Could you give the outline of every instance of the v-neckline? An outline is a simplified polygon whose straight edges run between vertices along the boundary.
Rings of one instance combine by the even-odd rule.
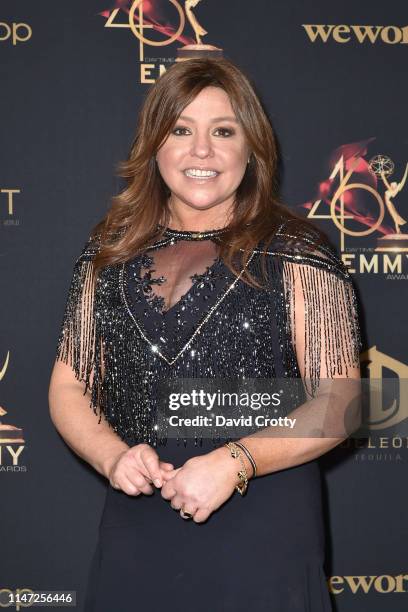
[[[157,224],[157,229],[164,229],[163,237],[161,241],[152,245],[142,254],[134,259],[139,259],[138,266],[138,273],[143,267],[141,260],[142,255],[149,256],[149,251],[157,248],[163,246],[163,240],[164,243],[181,240],[184,241],[203,241],[216,239],[226,231],[226,228],[222,228],[207,230],[179,230],[167,227]],[[197,288],[198,282],[193,281],[190,276],[191,284],[189,288],[172,306],[161,312],[156,309],[149,301],[142,287],[138,287],[141,300],[146,308],[151,312],[153,317],[166,320],[172,317],[174,312],[176,312],[182,302],[188,301],[190,297],[197,293]],[[223,265],[221,259],[218,254],[212,263],[206,267],[205,271],[197,276],[202,276],[205,274],[211,274]]]
[[[197,288],[200,282],[201,281],[193,281],[190,276],[191,284],[188,290],[183,294],[180,297],[172,306],[163,311],[158,310],[150,303],[146,294],[141,285],[138,286],[138,293],[141,299],[142,305],[151,311],[152,311],[153,315],[158,315],[159,318],[168,319],[179,309],[183,302],[188,302],[189,299],[197,293]],[[220,268],[222,263],[221,259],[218,255],[214,260],[213,263],[206,267],[205,271],[197,276],[212,274]],[[140,260],[138,261],[138,271],[140,271],[142,267]]]
[[[223,274],[216,275],[214,279],[215,287],[209,296],[205,307],[199,312],[194,311],[191,315],[191,323],[183,330],[177,329],[177,338],[175,338],[175,314],[182,301],[186,301],[191,296],[197,292],[198,283],[193,283],[187,292],[169,309],[162,313],[158,312],[148,301],[142,287],[138,285],[136,290],[140,298],[136,302],[132,299],[129,289],[129,266],[133,260],[122,263],[119,272],[119,285],[121,300],[127,312],[140,334],[149,345],[152,352],[160,357],[171,366],[191,344],[201,328],[212,315],[220,304],[239,281],[246,268],[256,253],[256,248],[251,254],[246,265],[241,270],[238,277],[230,271],[219,256],[207,269],[212,271],[223,268]],[[172,340],[176,347],[168,347]],[[144,311],[148,315],[143,317]]]

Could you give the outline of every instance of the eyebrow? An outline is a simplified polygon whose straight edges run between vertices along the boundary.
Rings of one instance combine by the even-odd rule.
[[[221,116],[219,117],[215,117],[211,119],[211,122],[226,121],[230,121],[235,123],[239,123],[235,117],[229,116]],[[182,115],[178,118],[180,119],[192,122],[196,121],[194,119],[194,118],[188,116]]]

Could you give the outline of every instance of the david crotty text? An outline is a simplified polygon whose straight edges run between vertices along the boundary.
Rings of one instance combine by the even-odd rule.
[[[220,415],[214,417],[202,416],[196,416],[192,418],[179,417],[178,415],[172,415],[168,420],[170,426],[199,427],[225,426],[229,427],[240,426],[273,427],[288,427],[292,430],[296,422],[296,418],[282,417],[275,418],[262,415],[255,416],[251,415],[234,418],[230,418]]]

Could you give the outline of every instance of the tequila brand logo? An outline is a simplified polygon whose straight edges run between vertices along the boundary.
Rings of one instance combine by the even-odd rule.
[[[327,43],[330,41],[340,44],[344,44],[354,42],[361,44],[365,43],[369,44],[382,43],[394,45],[397,44],[408,44],[408,26],[384,25],[350,25],[342,24],[334,25],[312,24],[301,24],[311,43]]]
[[[338,234],[343,262],[348,266],[350,272],[364,274],[386,274],[387,279],[404,280],[408,278],[408,234],[401,231],[401,226],[405,226],[407,222],[399,213],[401,195],[404,191],[408,176],[408,165],[397,171],[391,158],[380,153],[367,160],[367,145],[371,140],[341,146],[333,154],[330,161],[331,174],[318,185],[318,199],[301,205],[309,210],[307,217],[314,219],[325,219],[331,221]]]
[[[375,345],[360,355],[360,360],[365,366],[369,375],[369,395],[368,400],[369,412],[366,425],[372,430],[378,430],[393,427],[408,419],[408,365],[378,350]],[[384,378],[384,370],[393,374],[393,378]]]
[[[373,346],[359,356],[363,372],[369,376],[362,378],[363,412],[362,425],[355,436],[351,436],[339,446],[346,448],[351,448],[358,451],[354,456],[355,460],[360,463],[375,462],[395,462],[403,460],[403,453],[408,447],[408,365],[380,351],[377,347]]]

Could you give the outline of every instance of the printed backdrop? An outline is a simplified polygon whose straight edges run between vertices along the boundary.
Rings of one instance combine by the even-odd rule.
[[[93,226],[109,208],[111,196],[123,187],[114,170],[116,162],[126,157],[134,134],[138,110],[149,85],[176,60],[179,47],[196,41],[203,28],[202,42],[221,48],[223,55],[237,63],[251,78],[271,118],[280,143],[282,192],[286,202],[325,230],[352,273],[361,304],[364,344],[361,360],[364,376],[378,386],[367,420],[365,437],[354,437],[322,458],[328,545],[326,571],[334,608],[339,612],[401,612],[407,610],[408,592],[406,471],[408,439],[403,427],[407,406],[403,391],[408,375],[408,334],[406,322],[408,256],[407,83],[408,23],[405,3],[395,0],[366,2],[279,0],[246,0],[156,1],[72,0],[65,2],[17,0],[3,7],[0,16],[1,97],[0,234],[1,314],[0,359],[0,446],[2,551],[0,565],[0,606],[6,606],[9,596],[25,590],[76,590],[78,611],[82,609],[86,575],[96,539],[106,482],[70,451],[49,420],[47,392],[64,305],[74,262]],[[7,442],[7,429],[11,425],[18,429],[12,442]],[[387,393],[383,393],[383,381],[391,382]]]

